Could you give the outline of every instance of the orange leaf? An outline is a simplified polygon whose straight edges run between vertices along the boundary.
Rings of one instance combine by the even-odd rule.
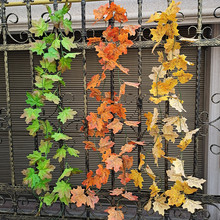
[[[100,79],[99,81],[100,76],[101,75],[98,74],[94,75],[91,79],[91,80],[87,85],[87,89],[94,88],[95,88],[95,87],[100,85]]]
[[[94,98],[95,97],[97,101],[101,101],[102,100],[101,91],[99,89],[95,88],[91,88],[90,91],[91,89],[90,97]]]
[[[116,210],[116,207],[110,207],[104,211],[106,212],[110,215],[108,215],[108,220],[122,220],[124,219],[124,215],[122,211],[120,210]]]
[[[145,161],[145,155],[141,153],[140,154],[140,161],[138,169],[141,170],[141,169],[145,162],[144,159]]]
[[[135,144],[143,146],[147,144],[144,143],[144,141],[135,141],[131,140],[128,144]]]
[[[122,155],[123,167],[124,171],[126,169],[130,169],[132,167],[133,163],[133,157],[129,157],[128,155]]]
[[[125,185],[131,180],[129,176],[130,176],[130,174],[125,172],[124,172],[118,176],[118,179],[120,179],[120,182],[124,185]]]
[[[113,129],[113,133],[115,134],[119,132],[122,128],[123,124],[117,119],[116,118],[112,121],[114,122],[112,122],[106,127],[109,129]]]
[[[138,127],[138,123],[139,124],[141,123],[138,121],[124,121],[125,124],[129,126]]]
[[[110,108],[112,113],[116,113],[120,118],[126,119],[126,113],[125,115],[126,110],[127,109],[123,108],[121,103],[116,103],[110,106]]]
[[[122,194],[123,197],[131,201],[137,201],[138,199],[138,197],[131,194],[133,193],[129,192],[126,191],[124,194]]]
[[[85,149],[94,149],[92,150],[96,151],[96,146],[93,142],[89,141],[83,141],[83,143],[87,144],[85,145]]]
[[[125,94],[125,87],[126,85],[124,83],[120,86],[119,99],[122,97],[120,96]]]
[[[95,16],[95,18],[96,22],[102,19],[107,12],[109,5],[108,3],[104,5],[101,5],[98,9],[94,9],[93,12],[93,13]]]
[[[121,156],[123,154],[127,152],[131,152],[135,146],[136,145],[130,144],[125,144],[125,145],[121,147],[121,151],[119,155]]]
[[[139,25],[127,25],[123,27],[123,30],[129,31],[128,32],[131,36],[135,36],[136,32],[136,28],[137,29],[141,26]]]
[[[104,137],[106,138],[101,138],[99,144],[100,148],[98,150],[102,153],[103,153],[111,148],[115,143],[111,141],[109,141],[110,137],[108,136]]]
[[[99,201],[99,197],[97,196],[95,196],[95,192],[89,189],[87,192],[88,195],[86,199],[87,206],[90,206],[93,210],[95,208],[95,204]]]
[[[91,186],[93,186],[94,178],[92,177],[93,173],[94,172],[90,170],[87,174],[87,179],[82,182],[82,185],[86,185],[86,189],[87,189]]]
[[[123,159],[119,158],[119,156],[115,154],[111,154],[111,155],[110,157],[106,159],[105,164],[106,162],[106,168],[109,169],[114,169],[115,172],[118,172],[120,168],[121,166],[122,168],[122,160]]]
[[[122,188],[117,188],[115,189],[110,191],[110,195],[114,196],[114,195],[118,196],[123,193],[124,189]]]
[[[92,38],[88,38],[88,43],[87,44],[88,46],[101,41],[101,38],[99,37],[90,37]]]
[[[98,167],[99,167],[96,171],[96,176],[94,178],[94,186],[95,184],[98,189],[102,188],[101,187],[101,184],[106,184],[108,180],[110,172],[111,171],[105,168],[103,168],[103,165],[99,164]]]
[[[89,114],[86,118],[88,122],[88,125],[89,129],[95,129],[95,128],[99,131],[101,131],[103,129],[104,123],[100,118],[98,118],[96,113],[90,112],[90,116]]]
[[[71,192],[72,195],[71,200],[72,203],[76,203],[77,208],[78,207],[80,207],[83,205],[81,204],[86,204],[87,197],[84,193],[84,188],[83,190],[81,186],[77,186],[77,189],[72,189]]]

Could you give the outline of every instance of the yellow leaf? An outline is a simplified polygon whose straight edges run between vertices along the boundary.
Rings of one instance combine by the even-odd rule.
[[[149,166],[148,164],[145,169],[145,170],[149,176],[154,182],[156,178],[156,176],[155,175]]]
[[[150,198],[147,203],[144,207],[144,210],[148,211],[146,212],[150,211],[150,210],[152,206],[152,198]]]
[[[179,159],[177,159],[173,162],[174,168],[174,170],[176,174],[180,174],[185,177],[184,168],[184,161]]]
[[[174,116],[175,117],[170,117],[163,119],[163,122],[167,123],[165,125],[165,126],[174,125],[175,125],[178,132],[181,132],[183,130],[184,132],[188,132],[188,127],[186,123],[186,120],[188,120],[184,117]]]
[[[158,21],[159,18],[160,20],[160,14],[159,13],[155,13],[153,14],[152,14],[148,21],[145,23],[155,22],[153,21]]]
[[[176,95],[173,95],[170,99],[169,97],[169,102],[170,106],[174,108],[175,109],[180,112],[185,111],[186,112],[182,105],[181,101],[179,99]]]
[[[182,181],[182,175],[181,174],[177,174],[174,169],[174,166],[171,166],[171,169],[166,171],[167,172],[167,176],[170,178],[167,180],[171,181],[175,181],[175,183],[178,179],[178,181]]]
[[[164,57],[163,52],[159,51],[157,52],[159,57],[158,58],[158,62],[163,63],[164,61]]]
[[[177,158],[173,157],[161,156],[164,158],[170,161],[170,163],[173,163],[176,159]]]
[[[155,143],[159,134],[159,129],[157,125],[154,125],[152,129],[151,127],[150,134],[153,138],[154,136],[154,141]]]
[[[161,24],[157,24],[159,25],[154,29],[150,29],[151,33],[153,37],[152,38],[153,41],[160,42],[165,34],[167,30],[168,27]]]
[[[162,189],[159,189],[155,181],[153,181],[153,183],[149,188],[151,191],[150,195],[151,197],[155,197],[161,190]]]
[[[163,66],[161,65],[158,67],[153,67],[152,70],[153,74],[150,74],[149,77],[152,81],[153,79],[153,82],[157,82],[159,78],[164,78],[165,74],[166,76],[166,71],[165,71]]]
[[[174,186],[174,188],[178,191],[182,191],[186,194],[191,194],[197,191],[199,189],[191,188],[189,187],[187,182],[185,180],[184,182],[180,181],[177,180]]]
[[[177,49],[180,49],[180,43],[177,42],[173,39],[175,38],[170,38],[172,39],[167,39],[165,45],[164,43],[165,52],[168,53],[171,51],[173,51]]]
[[[199,201],[189,200],[191,199],[186,198],[186,200],[183,205],[182,207],[185,209],[186,209],[190,212],[193,213],[195,212],[195,209],[203,209],[202,205],[201,207],[201,202]]]
[[[141,153],[140,154],[140,161],[138,169],[141,170],[141,169],[145,162],[144,159],[145,161],[145,155]]]
[[[168,100],[168,96],[162,96],[158,98],[155,98],[151,96],[149,99],[151,101],[155,103],[155,104],[159,104],[160,102]]]
[[[165,204],[166,200],[166,197],[162,196],[157,196],[155,199],[154,203],[153,204],[153,209],[156,213],[158,210],[158,213],[164,216],[164,211],[169,209],[170,207],[166,202]]]
[[[206,182],[206,180],[197,178],[196,177],[188,176],[187,178],[189,179],[187,180],[186,181],[190,187],[194,187],[202,189],[202,185],[200,184],[204,184],[202,183]]]
[[[156,108],[154,108],[154,112],[150,126],[150,128],[154,128],[152,127],[157,123],[158,115],[158,109]]]
[[[179,31],[177,27],[178,27],[178,24],[175,22],[170,23],[172,24],[167,24],[165,25],[167,29],[166,34],[168,37],[169,38],[174,38],[174,36],[179,36]]]
[[[162,140],[161,136],[160,136],[158,137],[157,138],[157,139],[152,149],[152,152],[155,159],[155,165],[156,163],[158,167],[158,158],[160,158],[165,155],[165,153],[162,149],[163,146],[161,142]]]
[[[165,195],[169,197],[168,202],[169,205],[176,205],[178,207],[183,203],[185,202],[185,195],[180,193],[178,190],[173,187],[171,187],[171,189],[166,191],[165,194]]]
[[[142,176],[140,172],[137,171],[139,170],[131,170],[131,174],[129,175],[130,179],[133,179],[134,181],[134,183],[136,187],[140,187],[142,190],[143,185],[142,182],[144,181]]]
[[[186,73],[182,70],[175,72],[171,75],[176,76],[177,76],[179,81],[181,81],[179,82],[183,84],[189,81],[193,76],[192,74],[188,73]]]
[[[163,129],[162,130],[164,138],[168,141],[172,141],[173,143],[175,142],[175,138],[179,137],[178,136],[178,135],[177,133],[173,131],[173,126],[171,125],[169,126],[163,126]]]
[[[178,81],[177,80],[172,78],[173,77],[169,77],[165,79],[164,82],[159,81],[156,83],[157,82],[153,82],[152,89],[151,88],[150,93],[154,95],[154,96],[163,95],[168,95],[170,92],[173,93],[175,92],[174,88],[178,83]]]
[[[151,125],[153,114],[150,112],[146,113],[143,115],[147,118],[146,123],[147,127],[147,131],[150,131],[151,129],[150,125]]]

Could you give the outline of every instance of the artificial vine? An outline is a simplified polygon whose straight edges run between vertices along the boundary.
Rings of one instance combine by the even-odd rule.
[[[66,5],[60,10],[52,13],[51,9],[47,7],[50,19],[54,25],[56,31],[46,36],[32,44],[31,50],[42,56],[41,65],[36,68],[37,73],[35,86],[37,87],[32,94],[28,93],[26,102],[32,106],[24,110],[22,117],[26,117],[26,124],[33,122],[27,129],[33,137],[40,129],[44,135],[38,150],[27,156],[31,165],[37,167],[24,170],[24,182],[39,194],[41,202],[50,205],[58,199],[68,205],[70,201],[78,207],[85,205],[94,208],[99,199],[94,190],[95,186],[98,190],[108,182],[110,172],[113,170],[123,187],[112,189],[109,195],[115,198],[125,198],[131,201],[137,201],[138,197],[127,191],[126,185],[129,181],[133,181],[136,187],[143,188],[143,175],[148,175],[152,180],[150,197],[144,208],[147,212],[152,209],[162,215],[173,206],[182,207],[192,213],[197,209],[202,209],[201,202],[189,199],[188,195],[200,190],[205,180],[190,176],[186,176],[184,170],[184,162],[181,157],[170,157],[164,153],[162,141],[175,143],[178,136],[183,139],[176,145],[182,152],[188,146],[198,129],[189,131],[186,122],[186,118],[180,114],[184,111],[180,88],[181,84],[187,83],[192,78],[192,74],[186,73],[187,65],[194,65],[186,60],[186,56],[180,53],[181,44],[177,41],[178,34],[176,14],[179,10],[178,4],[173,1],[164,12],[152,15],[148,22],[157,21],[157,27],[151,30],[152,40],[157,41],[152,51],[165,39],[164,50],[158,52],[160,66],[153,68],[149,78],[153,81],[150,100],[160,107],[155,109],[153,113],[149,112],[145,114],[147,129],[154,140],[154,145],[152,149],[152,154],[157,165],[160,158],[167,160],[172,164],[167,172],[170,181],[174,182],[173,186],[164,192],[158,186],[157,177],[146,162],[144,154],[140,153],[138,169],[133,168],[133,157],[128,154],[136,149],[136,145],[145,146],[145,142],[127,139],[125,143],[117,154],[112,149],[115,144],[109,133],[117,134],[122,130],[123,126],[138,127],[139,121],[130,121],[126,119],[126,109],[121,102],[121,98],[125,93],[126,86],[139,87],[139,83],[125,82],[119,78],[120,86],[119,93],[102,92],[99,88],[106,78],[106,71],[113,70],[117,67],[121,72],[128,74],[129,70],[121,65],[118,60],[120,56],[127,53],[127,48],[134,44],[128,37],[134,35],[139,25],[123,25],[127,20],[125,9],[113,3],[100,6],[94,13],[96,22],[102,19],[106,21],[113,19],[121,24],[118,28],[110,26],[102,33],[102,38],[96,37],[88,38],[88,45],[95,44],[95,48],[98,53],[99,61],[102,66],[103,72],[93,76],[87,86],[87,90],[90,90],[90,96],[96,99],[100,104],[96,112],[90,112],[86,118],[87,122],[80,128],[83,132],[87,126],[89,136],[98,138],[98,142],[92,141],[84,141],[86,149],[95,151],[101,155],[102,161],[95,172],[89,171],[86,178],[81,184],[85,187],[78,186],[72,190],[68,181],[70,174],[81,172],[76,168],[72,168],[67,164],[51,193],[48,184],[52,178],[51,172],[56,168],[50,162],[48,155],[53,144],[52,141],[62,143],[62,145],[54,156],[61,162],[66,156],[67,151],[70,155],[78,156],[78,151],[67,146],[66,141],[71,138],[62,133],[62,125],[54,130],[49,121],[41,118],[41,108],[46,100],[54,102],[60,110],[57,119],[63,123],[73,118],[76,112],[69,108],[62,108],[59,91],[60,84],[64,84],[62,74],[66,69],[70,69],[71,60],[79,53],[73,53],[69,51],[77,46],[73,43],[74,39],[63,35],[62,27],[67,35],[72,30],[71,23],[68,19],[64,19],[64,15],[68,12],[70,5]],[[109,220],[119,220],[124,219],[121,203],[114,204],[106,210]],[[38,21],[33,23],[33,27],[29,30],[39,38],[48,32],[48,24],[42,18]],[[177,111],[177,115],[169,116],[161,111],[161,105],[164,101]]]
[[[79,53],[72,53],[71,50],[77,47],[74,43],[74,37],[69,37],[71,32],[73,32],[70,20],[64,17],[68,12],[72,4],[65,4],[63,8],[52,13],[51,7],[47,6],[50,21],[54,26],[53,30],[50,34],[48,30],[49,26],[48,21],[46,21],[42,18],[37,21],[33,21],[29,31],[37,37],[41,37],[43,40],[37,40],[31,44],[30,50],[42,56],[42,60],[40,61],[40,65],[35,67],[36,74],[35,79],[35,88],[32,93],[27,93],[26,103],[30,105],[30,108],[25,108],[21,118],[25,118],[27,124],[32,123],[27,128],[27,130],[31,136],[36,136],[37,132],[41,139],[39,149],[28,155],[29,163],[31,167],[21,172],[25,175],[24,182],[35,191],[39,196],[41,209],[43,203],[50,205],[58,200],[68,205],[70,201],[70,193],[71,187],[69,181],[70,175],[82,172],[77,168],[73,168],[66,162],[64,163],[67,153],[72,156],[78,157],[79,151],[76,150],[68,145],[67,141],[72,138],[63,133],[62,125],[66,123],[67,120],[73,119],[77,112],[68,107],[64,107],[62,103],[62,97],[60,91],[62,85],[65,86],[62,75],[64,71],[71,68],[72,59],[76,57]],[[58,126],[56,126],[42,115],[42,109],[48,102],[53,102],[58,110],[57,118],[58,122]],[[59,163],[63,162],[63,168],[62,173],[56,182],[56,186],[52,189],[49,190],[49,184],[52,179],[52,173],[55,169],[55,166],[51,162],[50,158],[58,159]],[[51,155],[51,148],[57,147],[55,155]]]

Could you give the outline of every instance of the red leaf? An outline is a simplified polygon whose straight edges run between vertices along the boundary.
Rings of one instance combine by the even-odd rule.
[[[83,141],[83,143],[87,144],[85,145],[85,149],[94,149],[92,150],[96,151],[96,146],[93,142],[89,141]]]
[[[93,186],[94,178],[92,177],[93,173],[94,172],[90,170],[87,174],[87,179],[82,182],[82,185],[86,185],[86,189],[87,189],[91,186]]]

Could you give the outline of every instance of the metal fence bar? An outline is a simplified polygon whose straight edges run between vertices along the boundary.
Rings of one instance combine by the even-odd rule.
[[[198,128],[199,126],[199,116],[200,98],[200,84],[201,66],[201,58],[202,48],[200,45],[197,49],[197,53],[196,70],[196,87],[195,106],[195,128]],[[199,147],[199,143],[198,132],[195,136],[194,143],[194,149],[193,168],[193,175],[196,176],[197,176],[198,172],[198,157]],[[201,40],[202,36],[202,0],[198,0],[198,6],[197,31],[198,39]]]
[[[137,102],[138,114],[138,121],[140,122],[138,125],[138,134],[137,141],[139,141],[141,140],[142,130],[141,122],[142,112],[142,48],[140,47],[138,47],[138,81],[139,85],[138,90],[138,98]],[[142,30],[142,0],[138,0],[138,23],[140,26],[140,28],[138,30],[138,42],[141,42],[142,40],[143,31]],[[142,205],[141,204],[141,200],[138,200],[138,208],[137,212],[138,218],[141,218],[141,214],[142,210],[141,209]],[[140,162],[140,156],[142,148],[142,146],[140,145],[138,145],[138,166]],[[140,187],[138,187],[138,191],[140,192]]]

